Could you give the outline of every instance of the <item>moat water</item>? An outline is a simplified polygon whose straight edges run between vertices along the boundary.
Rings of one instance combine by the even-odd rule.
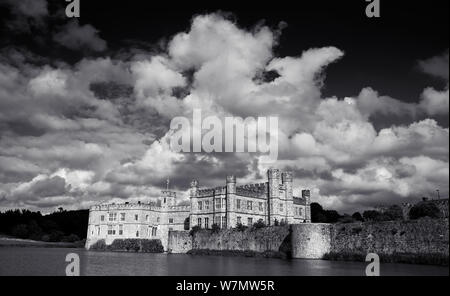
[[[198,256],[179,254],[160,254],[101,252],[87,251],[83,249],[23,247],[0,247],[0,276],[9,275],[65,275],[66,264],[65,260],[67,253],[77,253],[80,258],[80,269],[81,275],[98,276],[106,275],[171,276],[186,276],[190,275],[207,276],[226,276],[239,275],[246,276],[250,275],[257,276],[318,276],[322,275],[339,276],[343,275],[356,276],[364,276],[366,264],[361,262],[342,262],[319,260],[309,260],[297,259],[287,260],[263,258],[211,256]],[[379,267],[381,275],[398,276],[409,275],[413,276],[426,275],[449,275],[449,267],[403,264],[383,264]]]

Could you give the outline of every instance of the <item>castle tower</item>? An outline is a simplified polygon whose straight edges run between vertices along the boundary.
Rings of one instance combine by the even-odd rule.
[[[192,180],[190,184],[190,198],[196,197],[197,196],[198,188],[198,181],[196,180]]]
[[[234,175],[230,175],[226,177],[226,224],[227,228],[232,227],[233,224],[235,224],[235,220],[231,213],[230,212],[235,205],[236,204],[235,199],[236,201],[236,178]]]
[[[291,224],[294,220],[294,216],[293,197],[293,176],[292,172],[288,171],[287,172],[283,172],[281,175],[282,183],[284,185],[285,191],[285,221]]]
[[[236,177],[233,175],[229,175],[231,176],[227,176],[226,178],[227,194],[235,194],[236,192]]]
[[[162,195],[160,198],[161,203],[161,207],[166,207],[175,206],[176,204],[176,192],[168,190],[164,190],[162,191]]]
[[[281,174],[282,180],[282,184],[285,184],[286,192],[286,197],[288,200],[292,200],[293,198],[293,177],[292,172],[284,172]]]
[[[267,205],[268,211],[267,216],[268,225],[271,225],[276,220],[274,219],[281,220],[276,217],[277,214],[275,210],[275,202],[278,201],[280,193],[279,194],[280,176],[280,171],[277,169],[272,168],[268,170],[268,207]]]
[[[194,221],[196,216],[192,214],[198,211],[197,202],[198,204],[198,185],[199,185],[198,181],[194,179],[194,180],[191,181],[190,186],[190,198],[191,212],[189,216],[190,224],[190,229],[191,229],[196,225]]]

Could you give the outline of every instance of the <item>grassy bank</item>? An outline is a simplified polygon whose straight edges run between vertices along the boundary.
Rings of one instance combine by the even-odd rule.
[[[188,250],[187,254],[192,255],[201,255],[224,256],[234,256],[253,257],[276,258],[282,259],[286,259],[289,257],[285,253],[281,252],[267,251],[263,252],[259,252],[248,250],[220,250],[200,249]]]
[[[47,242],[31,240],[26,239],[22,239],[7,237],[0,237],[0,247],[32,247],[55,248],[80,248],[84,247],[84,241],[80,241],[71,243],[63,242]]]
[[[423,254],[403,253],[394,253],[392,254],[378,254],[381,262],[386,263],[398,263],[413,264],[432,265],[449,266],[449,256],[447,255],[436,253]],[[332,252],[324,255],[323,260],[344,261],[352,261],[365,262],[366,254],[358,253],[336,253]]]

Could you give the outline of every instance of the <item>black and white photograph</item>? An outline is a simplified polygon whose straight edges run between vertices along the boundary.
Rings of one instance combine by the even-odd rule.
[[[223,295],[230,291],[284,294],[277,279],[307,276],[449,276],[449,1],[354,0],[346,1],[186,1],[182,3],[144,1],[44,0],[0,0],[0,276],[137,276],[156,277],[151,284],[158,286],[158,278],[178,278],[168,289],[172,292]]]

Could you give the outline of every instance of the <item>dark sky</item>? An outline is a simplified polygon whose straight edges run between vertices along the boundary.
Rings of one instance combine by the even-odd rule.
[[[281,56],[298,56],[302,51],[312,47],[335,46],[343,50],[347,54],[344,60],[329,67],[327,71],[327,79],[324,93],[339,96],[357,95],[362,88],[369,85],[383,93],[405,101],[416,101],[425,86],[434,85],[441,88],[443,84],[421,73],[416,66],[416,61],[440,54],[448,49],[448,17],[449,1],[381,1],[381,19],[368,19],[364,14],[367,3],[363,0],[329,1],[271,1],[265,4],[260,1],[236,1],[213,1],[216,6],[206,5],[212,1],[182,1],[168,8],[150,1],[126,1],[126,5],[120,2],[108,4],[95,4],[84,0],[81,20],[92,24],[100,30],[102,36],[113,45],[122,46],[121,40],[134,39],[154,43],[162,38],[186,29],[193,15],[220,10],[233,13],[239,25],[250,28],[262,20],[271,27],[277,27],[280,22],[286,22],[288,26],[283,31],[277,53]]]
[[[389,95],[397,99],[409,102],[417,102],[420,94],[425,86],[444,87],[445,83],[422,73],[417,66],[417,61],[441,54],[449,48],[448,36],[449,32],[448,20],[449,2],[444,0],[435,0],[431,2],[417,1],[381,1],[381,18],[377,19],[365,17],[365,8],[368,3],[363,0],[331,1],[273,1],[266,3],[259,1],[213,1],[214,5],[209,1],[182,1],[178,3],[128,0],[130,1],[81,1],[81,24],[91,24],[100,31],[100,36],[108,42],[110,51],[114,52],[137,41],[141,44],[147,43],[150,47],[187,28],[194,15],[219,11],[230,12],[241,27],[250,28],[261,22],[273,28],[277,27],[280,22],[288,23],[281,33],[280,44],[275,50],[278,56],[299,56],[303,50],[314,47],[335,46],[346,53],[344,60],[329,67],[327,71],[327,80],[323,90],[324,94],[342,96],[357,95],[362,88],[369,85],[378,90],[381,95]],[[28,36],[12,36],[6,31],[2,43],[18,45],[21,41],[35,51],[62,57],[69,61],[77,62],[80,57],[71,52],[62,52],[57,48],[48,48],[46,41],[40,44],[30,43]],[[50,16],[55,16],[57,11],[65,6],[64,1],[50,0],[49,4]],[[8,12],[3,8],[2,14],[8,16]],[[50,26],[59,23],[49,21]]]

